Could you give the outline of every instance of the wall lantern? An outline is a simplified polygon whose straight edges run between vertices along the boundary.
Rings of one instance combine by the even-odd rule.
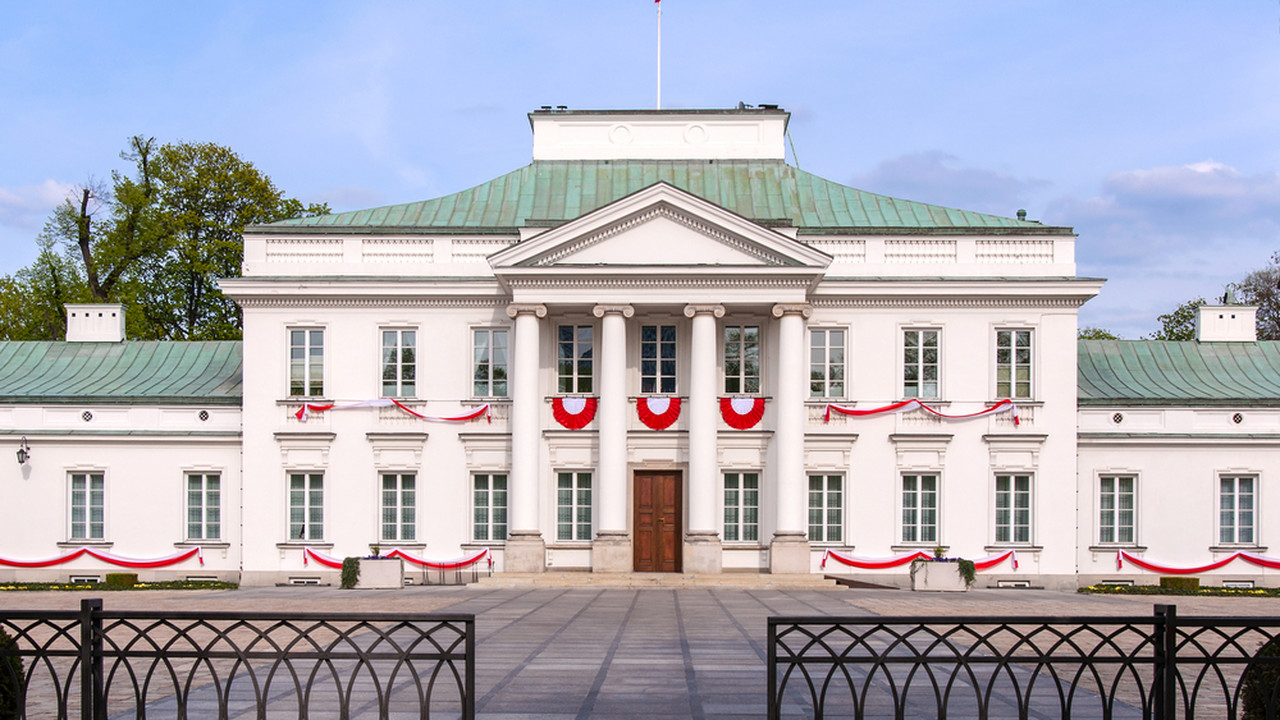
[[[30,459],[31,455],[30,448],[24,435],[20,442],[20,446],[16,454],[19,465],[23,465]]]

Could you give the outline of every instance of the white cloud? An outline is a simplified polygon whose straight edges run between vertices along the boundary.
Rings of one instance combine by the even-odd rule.
[[[55,207],[71,195],[76,187],[71,184],[48,179],[40,184],[10,188],[0,187],[0,223],[7,224],[34,216],[42,220]]]
[[[882,162],[869,172],[853,178],[851,185],[873,192],[946,206],[1013,217],[1019,208],[1027,207],[1034,195],[1049,187],[1049,182],[1036,179],[1024,179],[989,169],[964,166],[957,157],[937,150],[899,156]]]

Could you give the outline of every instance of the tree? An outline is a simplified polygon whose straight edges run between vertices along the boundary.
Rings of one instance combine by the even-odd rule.
[[[1207,303],[1202,297],[1183,303],[1170,313],[1158,316],[1157,320],[1161,325],[1161,329],[1154,333],[1145,336],[1146,339],[1172,341],[1187,341],[1195,339],[1198,308]]]
[[[1241,281],[1230,286],[1235,292],[1239,301],[1244,304],[1257,306],[1257,335],[1259,340],[1280,340],[1280,251],[1272,255],[1269,265],[1250,273]]]
[[[1109,331],[1101,328],[1091,326],[1078,329],[1078,339],[1087,340],[1118,340],[1120,338]]]

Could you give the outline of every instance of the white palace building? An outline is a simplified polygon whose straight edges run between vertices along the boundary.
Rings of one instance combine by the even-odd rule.
[[[1280,525],[1280,345],[1255,340],[1252,308],[1226,304],[1202,309],[1196,342],[1077,341],[1077,309],[1100,291],[1102,280],[1077,277],[1072,229],[886,197],[836,184],[784,163],[787,111],[767,106],[732,110],[532,112],[533,162],[469,190],[419,202],[247,228],[241,277],[222,281],[223,290],[243,308],[243,342],[141,342],[126,340],[120,306],[69,306],[66,342],[0,342],[0,443],[11,449],[0,479],[0,581],[92,579],[130,566],[145,579],[222,578],[250,585],[337,581],[336,559],[394,550],[415,562],[475,558],[502,572],[834,573],[882,584],[907,585],[909,558],[921,552],[979,560],[978,586],[1072,587],[1097,582],[1149,582],[1167,573],[1197,574],[1205,584],[1280,585],[1280,562],[1266,553]]]

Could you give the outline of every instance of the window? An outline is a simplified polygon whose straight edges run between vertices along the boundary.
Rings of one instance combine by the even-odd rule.
[[[996,475],[995,513],[995,543],[1031,543],[1031,475]]]
[[[759,537],[758,521],[759,517],[759,476],[756,472],[724,473],[724,538],[725,542],[758,541]]]
[[[902,475],[902,541],[910,543],[938,543],[938,476],[931,475]]]
[[[415,394],[416,380],[416,332],[412,330],[382,330],[382,396],[387,397],[410,397]]]
[[[478,474],[473,476],[474,499],[473,522],[473,539],[477,541],[505,541],[507,537],[507,474]]]
[[[473,395],[478,398],[489,397],[508,397],[508,329],[478,329],[473,331]]]
[[[905,330],[903,334],[903,396],[907,398],[939,398],[938,366],[939,362],[939,330]]]
[[[558,392],[569,394],[590,394],[593,390],[593,327],[589,325],[576,326],[572,325],[560,325],[558,329]]]
[[[322,396],[324,392],[323,372],[324,368],[324,331],[320,329],[291,329],[289,333],[290,341],[290,396]]]
[[[290,473],[289,478],[289,506],[290,510],[289,523],[289,539],[294,540],[310,540],[317,541],[323,539],[323,473]]]
[[[725,326],[724,331],[724,354],[725,394],[758,394],[760,390],[760,334],[758,326]]]
[[[1255,476],[1219,476],[1220,499],[1219,504],[1219,542],[1223,544],[1256,544],[1255,531]]]
[[[640,359],[641,381],[641,393],[646,395],[657,394],[676,394],[676,327],[672,325],[647,325],[641,327]]]
[[[810,397],[815,398],[843,398],[845,394],[845,331],[840,329],[812,329],[810,333]]]
[[[387,473],[382,475],[382,496],[381,541],[412,541],[416,539],[415,511],[416,507],[416,476],[412,474],[401,474]]]
[[[186,536],[188,540],[220,540],[220,476],[215,474],[187,473],[186,478],[187,505]]]
[[[1101,476],[1100,481],[1099,504],[1099,543],[1135,543],[1135,520],[1136,478],[1132,476]]]
[[[592,520],[591,472],[559,472],[558,477],[557,502],[557,540],[591,540]]]
[[[104,477],[102,473],[73,473],[70,477],[71,494],[70,509],[70,539],[75,540],[101,540],[105,538],[104,505],[105,494]]]
[[[1031,340],[1032,332],[1028,330],[999,330],[996,334],[996,393],[999,398],[1013,398],[1026,399],[1032,397],[1031,370],[1031,361],[1032,355]]]
[[[816,543],[838,543],[843,541],[842,527],[843,521],[843,475],[809,475],[809,541]]]

